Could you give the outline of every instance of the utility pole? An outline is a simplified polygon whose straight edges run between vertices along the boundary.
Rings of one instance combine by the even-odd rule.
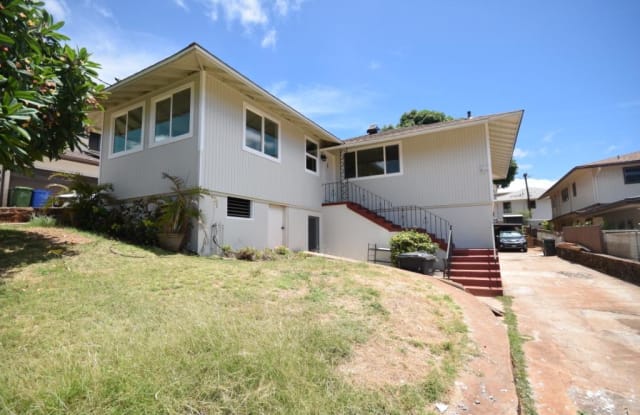
[[[525,182],[526,191],[527,195],[527,205],[529,216],[530,220],[531,218],[531,209],[530,196],[527,179],[528,175],[529,174],[525,173],[523,175]]]

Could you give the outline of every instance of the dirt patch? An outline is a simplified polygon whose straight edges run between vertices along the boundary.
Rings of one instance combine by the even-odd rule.
[[[63,244],[69,244],[73,245],[90,243],[92,240],[73,231],[68,229],[51,227],[32,227],[23,229],[27,232],[37,234],[51,241],[51,243],[58,245]]]
[[[415,292],[415,281],[404,280],[396,275],[392,286],[388,286],[388,280],[382,281],[376,278],[357,277],[356,281],[381,293],[377,301],[389,314],[382,324],[377,325],[376,334],[368,341],[355,347],[351,358],[339,367],[339,371],[345,375],[350,381],[361,386],[377,388],[407,384],[415,384],[423,381],[430,371],[439,366],[439,356],[433,352],[443,343],[461,341],[454,336],[443,333],[440,327],[455,318],[451,309],[430,299],[427,292]]]

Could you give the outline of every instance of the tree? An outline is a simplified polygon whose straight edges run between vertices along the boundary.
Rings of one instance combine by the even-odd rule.
[[[0,3],[0,165],[11,170],[22,170],[34,167],[33,163],[46,157],[56,159],[68,148],[73,150],[80,145],[78,135],[84,133],[88,124],[87,111],[100,108],[98,100],[103,97],[103,86],[95,82],[99,65],[89,60],[90,55],[84,48],[74,49],[61,43],[70,39],[58,32],[64,22],[54,23],[52,16],[43,8],[43,3],[35,0],[14,0]]]
[[[442,112],[433,111],[424,109],[419,111],[414,109],[401,115],[400,120],[397,127],[408,127],[416,125],[430,124],[439,122],[450,121],[454,118]]]
[[[505,188],[509,186],[511,182],[515,179],[516,173],[517,175],[518,166],[515,160],[513,158],[511,159],[506,179],[499,180],[495,180],[492,182],[500,188]]]

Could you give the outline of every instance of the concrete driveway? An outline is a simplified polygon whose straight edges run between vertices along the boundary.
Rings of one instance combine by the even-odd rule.
[[[499,253],[505,295],[514,296],[513,308],[517,316],[521,334],[531,339],[524,344],[528,368],[528,373],[539,415],[559,414],[574,415],[581,411],[586,414],[629,415],[640,414],[640,287],[622,281],[582,266],[554,257],[544,257],[539,249],[533,248],[527,253]]]

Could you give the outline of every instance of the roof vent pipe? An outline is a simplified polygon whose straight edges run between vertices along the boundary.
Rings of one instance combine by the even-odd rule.
[[[366,131],[368,135],[370,135],[377,134],[380,130],[377,124],[371,124],[367,130]]]
[[[471,119],[472,118],[472,114],[471,111],[467,111],[467,119]]]

